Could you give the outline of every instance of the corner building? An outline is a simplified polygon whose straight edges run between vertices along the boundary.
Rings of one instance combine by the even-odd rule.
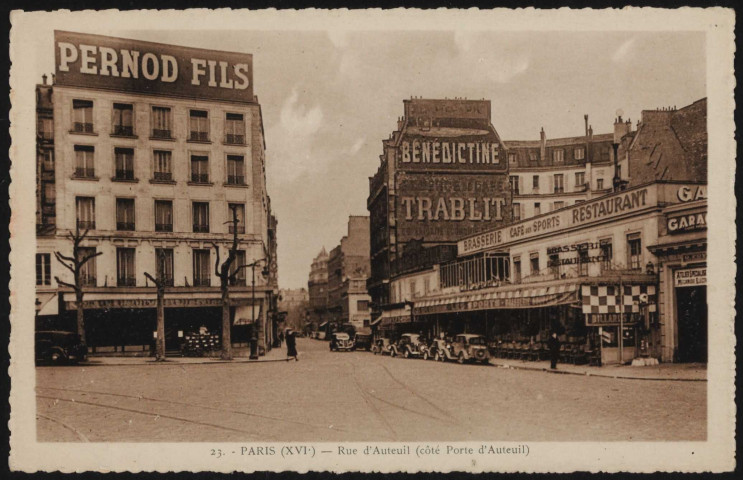
[[[166,349],[177,349],[185,333],[204,326],[213,332],[221,332],[221,306],[219,280],[215,273],[215,243],[219,246],[221,263],[226,259],[236,227],[239,241],[237,264],[249,264],[266,258],[255,267],[241,270],[235,285],[230,287],[233,343],[242,344],[255,334],[264,350],[270,347],[275,328],[271,323],[278,290],[275,265],[276,221],[272,214],[265,180],[265,145],[261,109],[252,87],[252,55],[197,49],[117,38],[57,31],[55,35],[56,71],[51,86],[39,85],[40,98],[52,106],[51,124],[46,109],[39,110],[39,144],[53,144],[53,154],[41,157],[38,190],[42,193],[37,254],[37,303],[39,327],[74,329],[75,292],[55,283],[54,276],[73,284],[73,275],[54,259],[54,252],[72,256],[71,232],[89,230],[83,244],[86,253],[103,253],[83,267],[86,337],[93,351],[148,351],[156,324],[155,289],[144,273],[156,274],[156,255],[161,249],[165,256],[162,276],[167,282],[165,297]],[[236,226],[230,223],[234,206],[239,221]]]

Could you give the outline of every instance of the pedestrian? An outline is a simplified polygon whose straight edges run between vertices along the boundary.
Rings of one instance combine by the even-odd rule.
[[[298,355],[296,347],[296,340],[294,332],[290,328],[287,332],[285,337],[287,349],[287,362],[293,357],[298,362]]]
[[[558,338],[557,333],[553,331],[548,341],[548,345],[550,353],[551,369],[556,369],[556,365],[559,358],[560,342]]]
[[[284,340],[284,332],[282,331],[280,331],[278,337],[278,346],[280,349],[282,345]]]

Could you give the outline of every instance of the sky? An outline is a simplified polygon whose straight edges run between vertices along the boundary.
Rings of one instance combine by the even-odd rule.
[[[324,246],[329,252],[346,233],[348,215],[367,215],[368,178],[377,171],[383,141],[394,130],[403,111],[403,100],[412,97],[490,99],[492,107],[492,124],[504,140],[538,140],[541,127],[549,138],[583,135],[585,113],[595,133],[611,133],[618,108],[635,124],[642,110],[671,106],[682,107],[706,96],[705,36],[701,32],[543,32],[363,31],[352,32],[204,30],[199,32],[171,30],[104,30],[90,28],[77,31],[203,48],[252,53],[254,61],[254,91],[261,104],[267,144],[266,161],[268,190],[278,222],[279,283],[281,288],[306,287],[311,261]],[[50,30],[34,39],[43,47],[36,63],[39,75],[53,71],[53,38]]]

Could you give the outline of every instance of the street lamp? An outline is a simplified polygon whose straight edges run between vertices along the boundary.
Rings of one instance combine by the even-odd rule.
[[[258,359],[257,345],[254,349],[253,344],[253,339],[258,340],[255,338],[256,332],[256,328],[255,307],[255,267],[266,259],[264,258],[255,261],[245,267],[251,269],[251,274],[252,278],[251,283],[251,317],[253,324],[251,331],[252,331],[252,338],[249,339],[249,343],[251,348],[250,355],[250,359]]]

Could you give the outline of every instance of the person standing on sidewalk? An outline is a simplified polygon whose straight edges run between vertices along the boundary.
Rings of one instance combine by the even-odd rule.
[[[296,339],[295,334],[290,328],[286,333],[285,337],[287,352],[287,362],[293,357],[298,362],[298,353],[296,347]]]
[[[549,346],[551,364],[550,369],[556,369],[557,362],[559,358],[560,341],[559,340],[556,332],[553,331],[548,341],[548,348]]]

